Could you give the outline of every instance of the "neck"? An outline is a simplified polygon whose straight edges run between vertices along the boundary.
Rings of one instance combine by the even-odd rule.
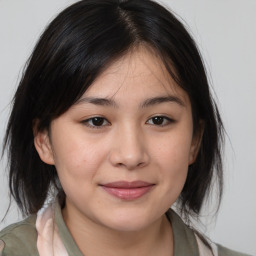
[[[98,224],[88,219],[84,220],[81,216],[75,216],[69,212],[69,210],[65,208],[63,211],[63,215],[65,222],[82,253],[87,256],[94,256],[99,255],[110,256],[138,256],[149,256],[158,255],[160,256],[173,255],[173,236],[171,226],[165,215],[150,225],[138,231],[119,231],[108,228]]]

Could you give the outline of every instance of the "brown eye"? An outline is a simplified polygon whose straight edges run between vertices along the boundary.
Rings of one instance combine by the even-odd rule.
[[[93,117],[89,119],[83,121],[83,125],[84,124],[89,127],[94,128],[99,128],[109,125],[109,123],[105,118],[101,117]]]
[[[158,126],[164,126],[174,122],[175,121],[165,116],[156,116],[151,118],[145,123]]]
[[[104,123],[104,118],[98,117],[93,118],[91,119],[91,123],[95,126],[102,126]]]
[[[161,116],[156,116],[158,117],[153,117],[152,120],[153,124],[158,125],[162,125],[164,121],[164,118]]]

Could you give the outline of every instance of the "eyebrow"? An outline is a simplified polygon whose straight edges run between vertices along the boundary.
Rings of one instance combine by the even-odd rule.
[[[148,107],[159,104],[167,102],[171,102],[176,103],[179,105],[184,107],[185,105],[181,99],[175,96],[159,96],[161,97],[156,97],[150,98],[145,100],[141,105],[142,108]]]
[[[184,107],[185,105],[181,99],[175,96],[160,96],[156,97],[153,97],[145,100],[140,106],[142,108],[144,108],[167,102],[172,102]],[[116,108],[118,108],[118,106],[114,100],[106,98],[90,97],[86,97],[79,99],[75,104],[89,103],[100,106],[110,106]]]
[[[111,106],[116,108],[118,107],[114,100],[105,98],[89,97],[85,97],[80,99],[74,104],[88,103],[95,104],[93,105],[106,106]]]

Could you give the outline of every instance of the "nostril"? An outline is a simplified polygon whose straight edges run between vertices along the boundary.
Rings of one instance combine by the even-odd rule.
[[[136,165],[136,164],[133,166],[137,167],[141,167],[145,165],[145,163],[141,162]],[[126,164],[122,163],[117,163],[118,166],[125,166],[129,163]]]
[[[145,163],[141,162],[136,166],[140,167],[144,166]]]

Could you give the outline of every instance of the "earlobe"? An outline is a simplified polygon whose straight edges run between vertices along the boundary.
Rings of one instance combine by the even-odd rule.
[[[54,161],[52,148],[49,137],[49,134],[47,130],[45,130],[41,132],[34,133],[34,144],[39,156],[43,162],[50,165],[54,165]]]
[[[193,135],[192,143],[191,144],[189,160],[189,165],[193,164],[196,160],[197,156],[201,146],[201,143],[204,131],[204,122],[201,120],[199,123],[197,132]]]

